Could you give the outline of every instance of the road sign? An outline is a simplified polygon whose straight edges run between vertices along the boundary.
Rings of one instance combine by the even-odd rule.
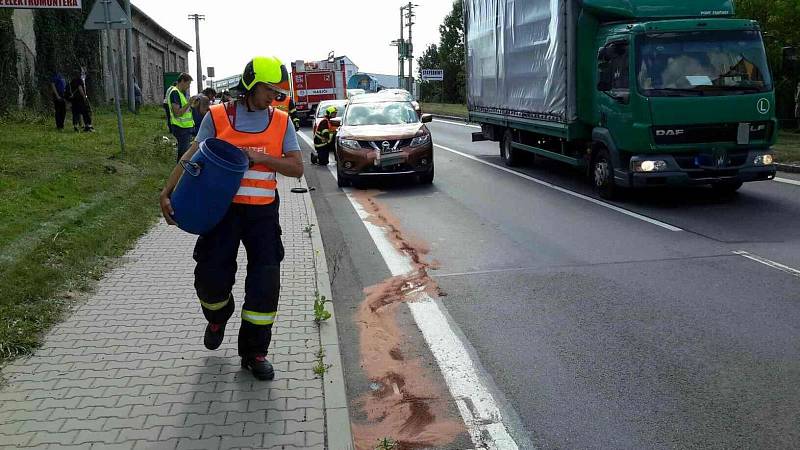
[[[129,18],[125,12],[120,6],[117,0],[97,0],[89,14],[84,25],[84,29],[89,30],[120,29],[132,28],[132,24]],[[108,6],[107,14],[105,7],[106,3]]]
[[[31,9],[82,9],[81,0],[56,0],[52,1],[30,0],[0,0],[0,8]]]
[[[420,73],[422,80],[427,81],[443,81],[444,71],[441,69],[421,69]]]
[[[215,67],[211,66],[208,66],[207,69],[207,76],[210,78],[214,78],[215,76]]]

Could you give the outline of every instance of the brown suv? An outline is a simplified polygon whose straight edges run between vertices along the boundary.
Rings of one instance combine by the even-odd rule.
[[[336,145],[337,179],[340,187],[349,186],[354,180],[364,177],[386,175],[416,175],[421,183],[428,184],[433,183],[434,173],[433,146],[430,132],[424,124],[432,120],[432,116],[427,114],[419,117],[411,103],[394,97],[375,94],[365,94],[352,98],[343,117],[333,119],[332,124],[341,124],[338,130]]]

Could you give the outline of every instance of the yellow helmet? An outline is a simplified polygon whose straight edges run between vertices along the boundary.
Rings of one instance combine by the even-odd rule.
[[[245,91],[249,91],[258,83],[264,83],[275,91],[285,95],[289,94],[288,90],[279,85],[288,82],[288,73],[286,68],[278,58],[272,57],[257,56],[248,62],[242,74],[241,80],[241,84]]]
[[[328,106],[325,111],[325,115],[333,115],[337,113],[338,112],[336,107],[334,106]]]

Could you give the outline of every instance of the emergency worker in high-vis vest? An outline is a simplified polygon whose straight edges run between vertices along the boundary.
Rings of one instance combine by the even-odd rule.
[[[297,110],[293,99],[291,95],[286,95],[283,99],[279,101],[277,100],[273,102],[272,106],[280,110],[287,112],[293,124],[294,124],[295,130],[299,130],[300,126],[300,121],[297,115]],[[289,84],[288,80],[279,86],[282,90],[283,89],[288,92],[290,91]]]
[[[178,78],[175,86],[171,86],[167,91],[166,96],[170,122],[170,130],[177,141],[177,155],[176,160],[179,161],[181,157],[190,147],[192,141],[193,131],[195,126],[191,109],[191,105],[186,96],[193,78],[187,73],[181,73]]]
[[[335,151],[335,145],[336,129],[330,120],[337,116],[338,111],[335,106],[330,106],[326,108],[324,117],[318,124],[314,137],[314,144],[317,155],[317,165],[327,166],[329,162],[329,156],[331,152]]]
[[[245,67],[240,84],[244,94],[238,100],[211,106],[200,126],[194,142],[182,159],[188,161],[197,150],[200,142],[211,137],[222,139],[238,147],[247,153],[251,161],[251,168],[246,172],[233,202],[222,221],[208,233],[198,238],[193,255],[196,262],[195,287],[203,313],[208,321],[203,342],[208,349],[217,349],[222,343],[227,322],[234,315],[235,304],[232,292],[237,268],[237,255],[241,241],[247,252],[247,273],[238,342],[238,351],[244,367],[260,380],[271,380],[274,376],[273,368],[267,357],[273,323],[276,319],[280,286],[280,264],[284,256],[279,219],[279,203],[276,174],[299,178],[303,173],[302,157],[295,130],[286,113],[271,106],[273,102],[289,94],[278,85],[288,78],[286,69],[276,57],[255,57]],[[175,224],[169,197],[181,175],[182,169],[179,164],[173,171],[160,197],[162,212],[168,223]]]

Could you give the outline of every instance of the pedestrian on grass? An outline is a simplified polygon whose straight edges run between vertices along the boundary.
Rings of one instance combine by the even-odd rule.
[[[169,111],[171,131],[177,142],[176,162],[180,160],[182,155],[189,149],[192,140],[194,125],[191,109],[191,105],[187,98],[187,94],[193,78],[188,73],[181,73],[178,78],[175,86],[170,87],[167,93],[167,97],[169,100]]]
[[[135,77],[133,81],[134,97],[135,113],[138,114],[140,108],[143,102],[142,93],[141,89],[138,84]]]
[[[800,83],[799,81],[796,87],[795,98],[795,111],[794,109],[795,116],[797,123],[797,131],[800,132]]]
[[[92,112],[90,103],[86,91],[85,82],[80,73],[77,73],[70,82],[68,87],[71,106],[72,118],[74,131],[79,132],[82,121],[83,131],[88,132],[95,132],[94,128],[92,124]]]
[[[52,99],[54,107],[56,127],[58,131],[62,131],[64,129],[64,125],[66,114],[66,90],[67,84],[65,79],[60,72],[56,72],[53,76],[50,83]]]
[[[244,95],[237,101],[213,106],[203,119],[197,137],[182,159],[188,162],[205,139],[214,137],[224,140],[246,152],[251,162],[251,167],[245,174],[238,191],[221,222],[206,234],[198,238],[193,255],[196,262],[194,283],[207,324],[203,344],[210,350],[218,349],[223,340],[225,328],[235,309],[233,294],[238,250],[241,241],[247,251],[247,274],[238,348],[242,366],[260,380],[274,379],[274,370],[267,357],[272,334],[271,330],[277,312],[280,287],[280,264],[284,256],[279,219],[279,203],[276,174],[299,178],[303,173],[302,156],[294,127],[286,113],[270,106],[272,102],[289,93],[278,86],[289,77],[284,65],[275,57],[255,57],[245,66],[239,86]],[[167,223],[175,225],[170,197],[184,170],[179,164],[173,171],[160,196],[160,206]]]

